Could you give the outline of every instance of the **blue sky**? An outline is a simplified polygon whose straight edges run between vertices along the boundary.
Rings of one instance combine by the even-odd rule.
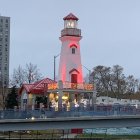
[[[123,67],[126,75],[133,74],[136,78],[140,78],[140,62],[139,64],[140,56],[140,0],[82,0],[41,0],[0,0],[0,15],[5,16],[11,17],[11,27],[10,60],[10,74],[13,74],[13,69],[18,67],[20,65],[25,67],[25,64],[30,62],[38,66],[42,75],[48,77],[53,78],[53,56],[59,54],[61,47],[61,43],[59,39],[61,30],[63,29],[63,18],[71,12],[76,15],[79,19],[79,27],[82,31],[81,49],[82,64],[86,66],[90,70],[97,65],[112,66],[117,64]],[[83,68],[84,75],[89,72],[84,68]],[[56,63],[58,69],[59,58],[57,58]]]

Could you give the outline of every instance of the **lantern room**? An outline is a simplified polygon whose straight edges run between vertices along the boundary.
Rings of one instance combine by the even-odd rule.
[[[64,28],[61,32],[61,37],[64,36],[68,36],[66,35],[70,36],[74,36],[81,37],[81,31],[82,30],[78,29],[78,20],[79,20],[76,16],[71,13],[70,14],[63,18],[64,22]]]
[[[64,22],[64,28],[77,28],[77,24],[78,18],[71,13],[69,15],[63,18]]]

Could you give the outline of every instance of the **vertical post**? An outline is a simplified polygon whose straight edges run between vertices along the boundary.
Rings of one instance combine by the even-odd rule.
[[[21,140],[21,129],[19,132],[20,137],[18,138]]]
[[[90,83],[90,78],[91,70],[89,70],[86,66],[82,65],[88,72],[88,81],[89,79],[88,83]]]
[[[10,131],[8,131],[9,138],[10,140]]]
[[[91,70],[89,70],[89,84],[91,80],[90,81],[91,77],[90,79],[91,75],[90,77],[91,73]]]
[[[36,137],[38,140],[38,129],[37,132],[37,137]]]
[[[54,130],[53,128],[52,133],[52,137],[53,139]]]
[[[54,56],[54,82],[55,80],[55,60],[56,56]]]
[[[96,110],[96,99],[97,97],[96,86],[94,86],[92,98],[92,106],[94,109],[94,113]]]
[[[60,79],[60,81],[58,81],[58,87],[59,89],[58,93],[59,91],[58,96],[59,96],[58,101],[58,110],[61,111],[62,109],[62,103],[63,89],[63,83]]]
[[[54,56],[54,82],[56,80],[55,77],[55,70],[56,68],[55,69],[56,65],[55,63],[57,62],[55,62],[57,57],[61,54],[57,54],[59,55]]]

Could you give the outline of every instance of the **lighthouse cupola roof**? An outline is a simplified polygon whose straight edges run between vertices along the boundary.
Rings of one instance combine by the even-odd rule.
[[[80,20],[73,14],[72,13],[68,14],[65,18],[64,16],[63,20],[77,20],[75,21]]]

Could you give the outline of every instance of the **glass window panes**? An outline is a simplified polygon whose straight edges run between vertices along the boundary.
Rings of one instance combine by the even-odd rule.
[[[75,48],[72,48],[72,54],[75,54]]]

